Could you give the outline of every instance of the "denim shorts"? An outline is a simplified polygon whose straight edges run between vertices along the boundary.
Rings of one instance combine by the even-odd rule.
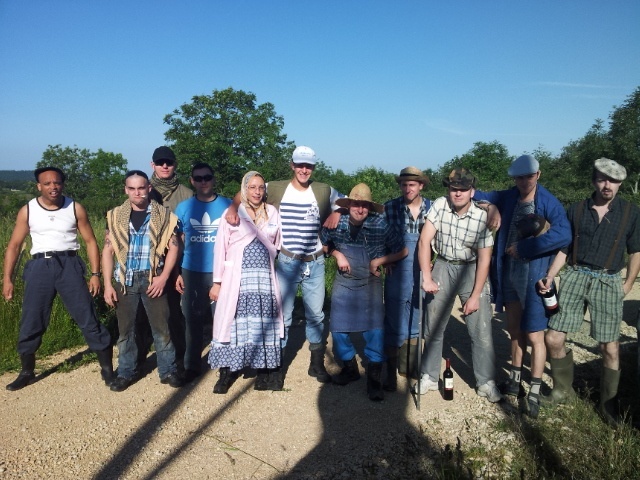
[[[519,301],[524,309],[527,295],[529,272],[529,262],[513,258],[509,256],[505,256],[504,263],[504,272],[502,290],[504,303],[510,303]]]

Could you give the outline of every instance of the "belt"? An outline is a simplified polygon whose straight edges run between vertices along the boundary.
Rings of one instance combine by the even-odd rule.
[[[612,277],[617,276],[619,272],[616,272],[612,270],[594,268],[586,265],[576,264],[571,266],[574,270],[594,276],[607,276]]]
[[[68,251],[50,251],[37,253],[32,255],[32,259],[49,258],[63,256],[73,257],[77,255],[77,251],[73,250]]]
[[[475,264],[477,260],[464,261],[466,260],[450,260],[446,259],[443,257],[438,257],[437,260],[441,260],[452,265],[460,265]]]
[[[285,249],[286,248],[281,248],[280,253],[290,258],[301,261],[305,262],[309,262],[314,261],[323,256],[323,250],[320,250],[312,254],[308,255],[296,254]]]

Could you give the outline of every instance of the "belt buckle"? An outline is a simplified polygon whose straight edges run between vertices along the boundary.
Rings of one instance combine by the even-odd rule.
[[[50,254],[53,252],[44,252],[44,254],[43,254],[45,259],[48,259],[53,257],[54,256]]]

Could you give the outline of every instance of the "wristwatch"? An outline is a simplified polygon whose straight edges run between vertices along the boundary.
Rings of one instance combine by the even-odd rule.
[[[91,276],[95,276],[99,278],[103,277],[101,272],[93,272],[92,271]]]

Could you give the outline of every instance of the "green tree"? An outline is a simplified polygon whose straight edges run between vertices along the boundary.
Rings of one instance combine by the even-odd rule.
[[[202,95],[194,96],[190,103],[186,103],[164,117],[164,121],[169,127],[165,134],[165,138],[170,144],[179,160],[179,172],[184,180],[189,176],[191,165],[197,162],[208,162],[215,170],[220,191],[224,194],[231,195],[238,191],[239,183],[243,175],[250,170],[256,170],[263,174],[267,180],[287,178],[291,175],[289,164],[294,146],[282,132],[284,121],[282,117],[276,114],[274,106],[270,103],[257,104],[255,94],[229,88],[224,90],[214,90],[211,95]]]
[[[634,195],[638,194],[638,185],[640,178],[640,87],[638,87],[627,99],[621,106],[614,109],[610,116],[610,122],[609,137],[613,158],[621,163],[626,167],[628,175],[627,185],[630,185]]]
[[[96,152],[92,152],[86,149],[81,149],[76,146],[64,148],[60,145],[49,146],[42,156],[42,160],[35,166],[39,168],[45,166],[55,166],[64,171],[67,177],[65,184],[65,194],[83,204],[90,213],[100,215],[122,202],[123,196],[123,179],[127,169],[127,163],[121,154],[106,152],[101,149]]]

